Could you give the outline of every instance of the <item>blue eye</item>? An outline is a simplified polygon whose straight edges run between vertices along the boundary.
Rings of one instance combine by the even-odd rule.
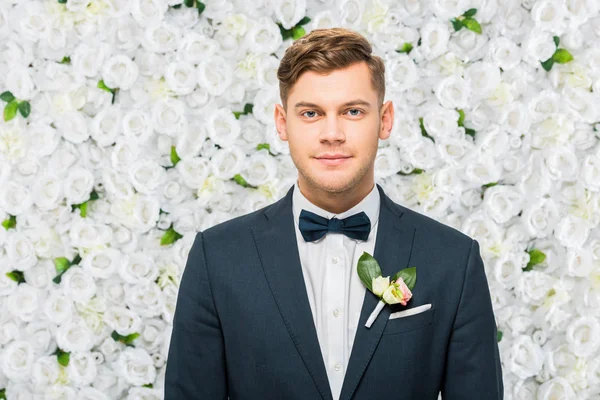
[[[308,113],[316,113],[315,111],[311,110],[310,111],[306,111],[300,114],[303,116]],[[360,113],[364,112],[363,111],[358,109],[350,109],[347,111],[358,111]],[[357,116],[360,114],[349,114],[353,116]],[[307,117],[310,118],[312,117]]]
[[[348,111],[357,111],[362,113],[362,111],[358,109],[351,109]],[[352,115],[356,116],[359,114],[353,114]]]

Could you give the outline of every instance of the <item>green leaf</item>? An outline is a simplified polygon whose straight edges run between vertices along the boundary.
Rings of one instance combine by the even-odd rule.
[[[296,25],[296,26],[300,26],[308,24],[311,20],[312,19],[307,16],[306,16],[300,20]]]
[[[16,226],[16,216],[10,215],[9,218],[5,219],[2,223],[2,225],[6,230],[17,227]]]
[[[541,263],[545,261],[546,257],[545,253],[541,251],[536,249],[531,249],[533,250],[528,251],[530,258],[529,264],[536,265]]]
[[[381,269],[378,263],[373,256],[366,252],[363,252],[359,259],[357,267],[357,272],[361,280],[370,291],[372,291],[372,279],[382,276]]]
[[[463,25],[462,21],[455,18],[454,17],[451,21],[452,24],[455,31],[458,31],[463,28],[464,25]]]
[[[71,60],[69,56],[64,56],[62,60],[61,59],[60,64],[70,64],[71,62]]]
[[[172,224],[171,225],[168,229],[163,235],[160,242],[161,245],[168,245],[173,243],[183,237],[184,236],[180,234],[173,229]]]
[[[244,109],[243,113],[246,114],[251,114],[253,111],[253,104],[249,103],[246,103],[244,107]]]
[[[69,363],[70,357],[70,353],[68,352],[64,352],[61,350],[59,350],[57,354],[57,360],[59,364],[65,367],[67,367]]]
[[[133,343],[134,339],[135,339],[141,335],[138,333],[133,333],[129,335],[125,336],[119,334],[115,331],[111,332],[111,336],[113,340],[118,341],[125,344],[125,345],[133,347]]]
[[[22,271],[14,270],[16,271],[7,272],[6,275],[8,277],[19,284],[25,282],[24,275]]]
[[[14,100],[15,100],[15,98],[13,94],[9,91],[6,91],[1,94],[0,95],[0,99],[6,102],[10,102]]]
[[[266,149],[270,151],[270,144],[266,143],[261,143],[257,145],[256,150]]]
[[[206,6],[203,2],[199,1],[196,1],[196,7],[198,10],[199,15],[201,15],[205,9],[206,7]]]
[[[250,186],[246,181],[240,174],[236,174],[233,178],[234,181],[240,185],[244,187],[246,187]]]
[[[573,60],[574,59],[572,55],[565,49],[557,49],[553,55],[552,58],[554,61],[560,64],[564,64]]]
[[[173,5],[172,8],[176,9],[180,9],[182,4],[175,4],[177,5]]]
[[[497,342],[500,342],[501,341],[503,336],[503,332],[501,331],[497,331]]]
[[[555,44],[556,48],[558,48],[560,42],[560,38],[557,36],[553,36],[553,40]]]
[[[292,38],[292,29],[285,29],[281,23],[277,23],[277,24],[279,27],[282,38],[284,40]]]
[[[71,263],[68,259],[64,257],[59,257],[61,258],[56,258],[53,260],[57,273],[61,274],[67,271],[71,265]]]
[[[476,8],[472,8],[468,10],[462,15],[465,17],[470,17],[474,16],[477,12],[477,10]]]
[[[13,119],[16,116],[18,107],[18,101],[16,100],[12,100],[11,102],[7,103],[7,104],[4,109],[4,119],[5,121],[9,121]]]
[[[173,166],[176,166],[179,161],[181,160],[177,153],[176,148],[176,146],[171,146],[171,148],[170,159],[173,164]]]
[[[434,142],[435,142],[435,140],[432,136],[428,135],[428,134],[425,128],[424,129],[423,119],[421,116],[419,119],[421,132],[422,136],[426,137],[430,139]]]
[[[465,128],[465,132],[466,134],[471,136],[474,137],[476,133],[477,132],[473,129],[469,128]]]
[[[481,34],[482,33],[482,29],[479,23],[474,19],[470,17],[466,17],[462,22],[463,25],[468,29],[479,34]]]
[[[87,201],[83,203],[78,207],[80,210],[80,214],[83,218],[87,217],[87,211],[89,202]]]
[[[461,109],[456,110],[459,112],[458,126],[461,127],[465,126],[464,125],[465,114],[463,110]]]
[[[497,182],[493,182],[489,183],[482,185],[483,188],[487,188],[495,186],[499,183]]]
[[[6,397],[6,392],[5,394],[6,389],[0,389],[0,400],[4,400],[8,399]]]
[[[61,4],[66,4],[67,2],[67,0],[58,0],[58,3]]]
[[[394,281],[401,277],[410,290],[412,291],[416,283],[416,267],[409,267],[411,268],[406,268],[399,271],[389,280]]]
[[[151,384],[146,384],[141,387],[152,388],[153,388],[153,385]]]
[[[97,85],[97,87],[108,92],[113,93],[113,89],[107,87],[103,80],[100,80]]]
[[[299,39],[305,35],[306,33],[304,28],[300,26],[294,26],[296,27],[292,28],[292,36],[293,40],[295,40]]]
[[[18,104],[18,109],[21,114],[24,118],[27,118],[30,114],[31,110],[31,106],[29,102],[27,101],[23,101]]]
[[[543,62],[541,62],[541,64],[544,70],[549,71],[550,71],[555,61],[552,57],[551,58]]]
[[[396,50],[396,52],[400,53],[404,53],[408,54],[412,51],[413,47],[413,46],[410,42],[406,42],[402,45],[401,49]]]
[[[188,7],[193,7],[194,5],[194,0],[184,0],[183,3],[184,4]]]

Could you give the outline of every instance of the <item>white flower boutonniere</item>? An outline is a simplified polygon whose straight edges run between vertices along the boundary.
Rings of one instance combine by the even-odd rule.
[[[361,280],[369,290],[377,296],[380,300],[376,307],[367,320],[365,326],[369,328],[377,317],[385,304],[395,304],[399,303],[405,306],[412,296],[412,290],[416,283],[416,267],[405,268],[399,271],[392,277],[382,277],[381,269],[375,258],[367,252],[363,252],[358,262],[357,271]]]

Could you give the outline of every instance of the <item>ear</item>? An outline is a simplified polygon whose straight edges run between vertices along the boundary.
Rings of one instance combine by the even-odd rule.
[[[381,121],[381,125],[379,134],[379,138],[383,140],[388,139],[390,135],[393,126],[394,116],[394,110],[392,101],[388,101],[383,104],[380,114]]]
[[[285,110],[282,105],[276,103],[274,113],[275,125],[279,135],[280,139],[287,142],[287,125],[286,121],[287,119]]]

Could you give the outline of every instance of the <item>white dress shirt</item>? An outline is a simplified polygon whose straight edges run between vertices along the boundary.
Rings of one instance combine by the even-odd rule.
[[[339,398],[357,327],[366,289],[359,277],[356,268],[359,259],[365,250],[373,256],[375,246],[380,204],[380,196],[376,185],[362,201],[350,209],[340,214],[331,213],[311,203],[301,192],[296,181],[293,193],[293,212],[299,253],[307,294],[334,400]],[[302,209],[312,212],[329,219],[335,217],[341,219],[365,211],[371,222],[371,231],[367,240],[353,239],[341,233],[329,232],[323,237],[313,242],[306,242],[299,231],[299,219]]]

